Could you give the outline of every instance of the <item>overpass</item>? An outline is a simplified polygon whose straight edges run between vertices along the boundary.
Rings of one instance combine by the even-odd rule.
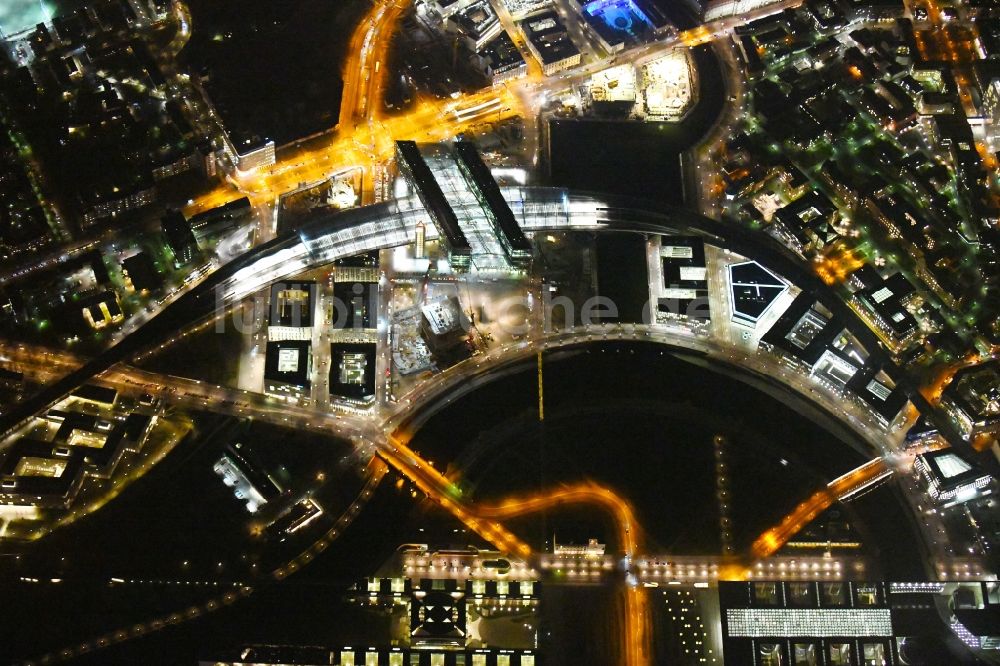
[[[882,458],[876,458],[858,467],[839,477],[795,507],[778,525],[767,530],[755,541],[751,548],[751,554],[754,561],[768,557],[777,551],[793,536],[835,502],[845,499],[866,489],[890,476],[892,471]]]

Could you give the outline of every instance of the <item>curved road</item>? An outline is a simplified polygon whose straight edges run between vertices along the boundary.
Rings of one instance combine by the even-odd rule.
[[[95,376],[174,335],[192,321],[203,319],[277,280],[286,279],[310,267],[328,263],[338,258],[412,242],[417,224],[427,213],[411,198],[351,211],[315,222],[295,234],[284,235],[254,249],[221,267],[118,343],[0,417],[0,432],[7,432]],[[926,401],[882,350],[878,339],[845,303],[842,296],[805,269],[791,252],[768,237],[699,216],[688,211],[617,197],[602,197],[551,188],[520,188],[504,192],[524,229],[530,232],[577,230],[613,230],[655,234],[693,233],[705,236],[708,241],[758,260],[820,300],[854,334],[877,361],[881,361],[895,381],[905,388],[923,413]]]

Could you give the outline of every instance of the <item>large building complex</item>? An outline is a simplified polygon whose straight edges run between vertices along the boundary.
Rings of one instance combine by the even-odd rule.
[[[914,465],[927,484],[929,494],[938,503],[946,507],[967,502],[978,497],[988,494],[992,491],[992,477],[953,451],[945,449],[919,455]]]
[[[663,237],[660,242],[660,267],[662,271],[661,288],[656,297],[659,317],[679,317],[706,320],[710,317],[710,312],[704,242],[701,237]]]
[[[619,53],[628,45],[636,44],[668,31],[671,24],[661,9],[651,0],[578,0],[580,13],[589,32],[607,53]]]
[[[333,272],[333,301],[331,315],[331,333],[329,379],[329,388],[331,399],[354,405],[369,405],[376,394],[377,353],[378,279],[377,262],[373,257],[364,256],[339,263]]]
[[[275,163],[275,141],[258,137],[246,137],[238,138],[233,142],[227,133],[225,144],[225,153],[241,172],[250,173]]]
[[[943,404],[965,438],[971,440],[979,439],[996,441],[997,434],[1000,430],[1000,365],[995,360],[978,365],[974,365],[958,370],[943,395]]]
[[[449,150],[436,148],[423,155],[414,142],[399,141],[397,145],[397,162],[408,183],[413,187],[438,231],[438,236],[447,249],[451,266],[457,270],[500,271],[525,267],[532,257],[531,245],[490,172],[475,147],[471,143],[458,142]]]
[[[524,266],[532,257],[532,247],[528,239],[516,220],[498,185],[484,162],[474,144],[467,142],[459,142],[454,145],[455,159],[470,189],[478,201],[485,215],[492,225],[494,234],[502,246],[505,257],[513,266]]]
[[[448,250],[451,263],[457,268],[467,268],[471,259],[472,249],[459,223],[455,212],[447,200],[441,188],[419,150],[416,143],[411,141],[397,141],[396,146],[396,159],[401,172],[406,176],[407,180],[414,188]]]
[[[479,0],[452,14],[447,18],[446,25],[449,31],[464,39],[469,49],[474,52],[480,51],[490,42],[499,37],[504,32],[499,19],[487,0]]]
[[[960,666],[1000,662],[1000,110],[1000,3],[990,0],[395,0],[218,3],[207,0],[74,0],[23,10],[41,0],[5,0],[0,3],[0,578],[7,617],[0,662],[245,666],[703,666]]]
[[[264,389],[266,393],[288,399],[301,399],[308,398],[311,385],[312,359],[312,340],[289,339],[280,341],[271,341],[267,342],[264,375]]]
[[[787,282],[756,262],[742,262],[728,265],[731,304],[733,321],[749,327],[755,327],[765,316],[778,299],[786,293],[789,286]]]
[[[864,663],[899,664],[886,585],[881,583],[813,582],[755,582],[751,583],[724,583],[719,586],[726,664],[770,665],[814,662],[847,666]]]
[[[19,511],[36,511],[40,509],[67,509],[73,506],[82,488],[111,478],[123,459],[138,452],[155,421],[149,414],[113,407],[114,398],[105,396],[103,387],[92,386],[94,401],[87,398],[90,389],[81,397],[71,397],[48,412],[42,421],[45,428],[7,443],[0,461],[0,505],[19,507]],[[87,405],[101,405],[96,415]]]
[[[580,64],[582,54],[572,40],[558,13],[554,11],[547,11],[522,20],[520,26],[527,39],[527,43],[532,53],[541,64],[546,75],[551,75],[559,71]]]
[[[837,392],[859,400],[873,411],[879,421],[886,425],[896,424],[908,401],[905,393],[874,359],[869,360],[869,352],[834,317],[831,311],[808,294],[803,293],[798,295],[761,337],[761,348],[781,355],[797,366],[802,367],[825,386]]]
[[[478,54],[481,65],[495,86],[524,77],[527,73],[527,63],[514,42],[506,32],[501,32],[497,37],[487,43],[479,50]]]
[[[277,282],[272,285],[270,291],[269,317],[267,334],[269,341],[278,342],[289,340],[312,340],[315,317],[317,286],[315,282]]]

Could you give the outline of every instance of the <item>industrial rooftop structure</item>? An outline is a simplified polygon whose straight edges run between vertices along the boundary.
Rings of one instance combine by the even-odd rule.
[[[454,153],[459,167],[487,217],[493,225],[495,234],[501,245],[508,260],[516,264],[530,260],[532,252],[531,244],[516,220],[507,201],[504,199],[499,187],[474,145],[467,142],[457,142],[454,147]]]
[[[523,268],[532,256],[531,244],[515,217],[501,190],[473,144],[458,141],[451,150],[427,147],[424,153],[412,141],[398,141],[397,158],[401,172],[416,192],[449,251],[449,259],[454,269],[473,268],[478,271],[506,271],[512,268]]]
[[[400,170],[417,194],[447,247],[452,264],[457,267],[467,267],[472,253],[471,247],[459,225],[456,214],[444,194],[439,184],[414,141],[396,141],[396,158]]]

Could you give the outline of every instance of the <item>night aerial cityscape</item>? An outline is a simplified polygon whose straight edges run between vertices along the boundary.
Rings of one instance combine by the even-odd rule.
[[[1000,0],[0,0],[0,664],[122,666],[869,666],[1000,664]]]

